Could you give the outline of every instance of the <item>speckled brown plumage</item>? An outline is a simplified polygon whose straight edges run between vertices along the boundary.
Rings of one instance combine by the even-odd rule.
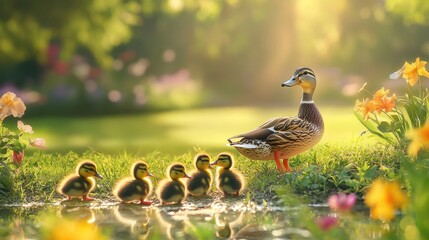
[[[297,117],[282,117],[272,118],[254,130],[247,133],[237,135],[228,139],[229,145],[234,147],[243,155],[251,159],[262,160],[269,160],[276,159],[277,167],[281,172],[282,168],[279,164],[279,158],[284,159],[284,164],[287,172],[288,170],[288,159],[311,148],[319,142],[323,135],[324,129],[324,124],[323,119],[312,98],[316,85],[316,81],[314,73],[310,68],[298,68],[295,72],[291,79],[281,85],[291,87],[299,84],[303,89],[303,96]],[[232,141],[232,139],[240,139],[237,141]]]

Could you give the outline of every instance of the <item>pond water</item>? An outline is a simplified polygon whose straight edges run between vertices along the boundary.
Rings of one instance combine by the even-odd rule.
[[[64,219],[83,222],[96,228],[111,239],[227,239],[231,238],[242,239],[312,239],[311,233],[304,229],[294,226],[294,219],[299,212],[297,208],[291,208],[266,204],[259,205],[244,199],[236,200],[209,199],[195,204],[190,201],[180,206],[161,206],[157,204],[150,206],[143,206],[136,204],[125,204],[95,201],[90,202],[72,201],[66,201],[48,204],[4,205],[0,207],[0,222],[4,229],[0,229],[0,238],[11,239],[43,239],[43,231],[46,218],[51,218],[54,223]],[[327,211],[326,206],[318,206],[318,211]]]

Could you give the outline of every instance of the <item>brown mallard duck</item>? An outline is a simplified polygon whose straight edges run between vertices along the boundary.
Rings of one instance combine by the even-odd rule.
[[[212,168],[210,164],[210,156],[206,154],[198,154],[195,159],[195,165],[197,170],[189,175],[193,178],[188,180],[187,185],[187,189],[190,195],[197,196],[203,196],[207,194],[211,187],[212,179],[212,174],[210,170]]]
[[[233,158],[231,154],[227,153],[220,153],[216,161],[210,164],[219,167],[217,171],[217,178],[216,180],[217,184],[217,188],[224,193],[224,196],[233,195],[238,196],[243,188],[244,186],[244,179],[241,174],[236,169],[232,169],[233,163]]]
[[[148,172],[148,167],[146,163],[142,161],[138,161],[134,163],[131,169],[133,178],[126,178],[119,181],[114,188],[113,192],[116,197],[123,202],[127,203],[135,201],[140,201],[140,204],[145,205],[150,205],[153,203],[150,201],[145,201],[146,197],[151,193],[152,189],[152,185],[150,179],[147,178],[153,175]]]
[[[168,174],[170,179],[164,179],[159,185],[157,189],[157,195],[160,201],[161,201],[161,205],[170,204],[180,204],[185,199],[187,195],[187,191],[185,186],[181,179],[184,178],[191,178],[185,171],[185,167],[181,164],[174,164],[169,167]]]
[[[94,162],[87,160],[80,163],[77,168],[77,174],[72,174],[64,178],[61,182],[57,190],[62,194],[66,195],[69,201],[73,198],[78,198],[82,197],[82,200],[86,201],[89,200],[94,200],[87,195],[94,189],[95,185],[95,181],[92,177],[103,178],[97,171],[97,168]]]
[[[243,155],[251,159],[260,160],[276,160],[277,169],[281,172],[290,172],[288,159],[309,149],[318,143],[323,135],[324,129],[324,125],[322,117],[312,98],[316,85],[316,80],[315,73],[309,68],[303,67],[297,69],[290,79],[280,86],[287,87],[300,86],[303,90],[303,95],[299,110],[298,115],[294,117],[277,117],[269,120],[254,130],[246,133],[237,135],[228,139],[229,145],[234,147]],[[279,159],[283,159],[283,166],[282,166]],[[231,139],[240,139],[235,142]]]

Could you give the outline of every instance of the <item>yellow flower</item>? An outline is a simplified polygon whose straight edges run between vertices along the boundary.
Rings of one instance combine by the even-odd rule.
[[[407,197],[401,189],[400,185],[395,182],[386,182],[380,179],[373,182],[365,196],[365,202],[368,207],[370,207],[370,212],[371,218],[380,220],[389,221],[394,218],[396,209],[404,208],[407,202]]]
[[[415,62],[411,63],[405,62],[402,73],[402,75],[407,81],[410,86],[414,86],[417,82],[419,78],[419,76],[424,76],[428,78],[429,78],[429,72],[425,69],[425,65],[428,63],[425,61],[420,61],[420,57],[417,57]]]
[[[419,150],[423,147],[429,147],[429,121],[427,121],[424,126],[418,129],[413,129],[407,132],[407,137],[412,140],[408,147],[408,154],[411,156],[415,156],[417,155]]]
[[[15,93],[10,92],[6,92],[0,99],[0,120],[4,120],[7,116],[12,115],[15,117],[21,117],[24,113],[26,109],[26,107],[22,100],[18,97],[17,97]]]
[[[46,229],[45,238],[43,239],[52,240],[73,240],[77,239],[88,240],[97,240],[106,239],[93,224],[89,224],[84,221],[74,221],[62,219],[55,219],[55,223],[51,220],[53,224]]]
[[[356,100],[355,106],[354,110],[361,113],[365,120],[369,119],[368,118],[368,115],[376,110],[375,102],[366,98],[368,99],[366,99],[362,101]]]

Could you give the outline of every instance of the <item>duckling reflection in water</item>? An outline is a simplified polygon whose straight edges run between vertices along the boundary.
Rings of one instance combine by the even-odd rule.
[[[161,234],[166,234],[166,238],[171,240],[180,239],[194,239],[195,236],[190,235],[190,228],[194,226],[189,222],[187,214],[185,212],[169,211],[165,211],[162,209],[157,209],[155,213],[159,225],[161,230]]]
[[[151,194],[152,190],[152,182],[147,178],[153,175],[148,172],[148,167],[146,163],[142,161],[138,161],[134,163],[131,169],[131,174],[133,178],[128,177],[119,181],[114,188],[113,192],[116,197],[120,200],[125,203],[129,203],[135,201],[140,201],[140,204],[145,205],[151,205],[153,202],[144,200]]]
[[[77,220],[85,222],[89,224],[91,224],[95,223],[96,219],[94,212],[91,208],[85,207],[67,206],[60,208],[59,214],[61,217],[73,220]]]
[[[210,164],[210,157],[206,154],[198,154],[195,159],[195,165],[197,170],[191,173],[191,178],[187,182],[187,189],[189,194],[193,196],[205,196],[211,188],[212,180],[212,174],[210,170],[212,168]]]
[[[231,154],[227,153],[221,153],[215,162],[210,164],[218,166],[217,175],[217,188],[224,193],[224,196],[233,195],[238,196],[244,187],[244,179],[240,172],[232,168],[233,164],[233,158]]]
[[[125,226],[130,227],[130,231],[131,235],[137,239],[148,239],[150,232],[151,228],[151,220],[152,210],[148,208],[135,207],[135,205],[121,205],[114,208],[114,213],[115,217],[119,222]]]
[[[228,212],[224,213],[216,213],[215,215],[216,233],[216,237],[223,239],[229,239],[233,237],[234,235],[234,228],[238,227],[242,224],[243,220],[243,212],[240,212],[239,214]]]
[[[100,178],[104,178],[97,172],[97,168],[94,162],[86,160],[79,163],[77,169],[77,173],[69,175],[62,180],[57,190],[62,194],[67,196],[68,200],[70,200],[73,198],[81,198],[85,201],[92,200],[94,199],[87,196],[95,187],[96,183],[94,177]]]
[[[186,198],[187,192],[186,188],[184,184],[181,180],[183,178],[191,178],[185,171],[185,167],[181,164],[174,164],[169,167],[168,174],[170,179],[165,179],[159,183],[157,190],[157,195],[160,201],[161,201],[161,205],[170,204],[180,204]]]

